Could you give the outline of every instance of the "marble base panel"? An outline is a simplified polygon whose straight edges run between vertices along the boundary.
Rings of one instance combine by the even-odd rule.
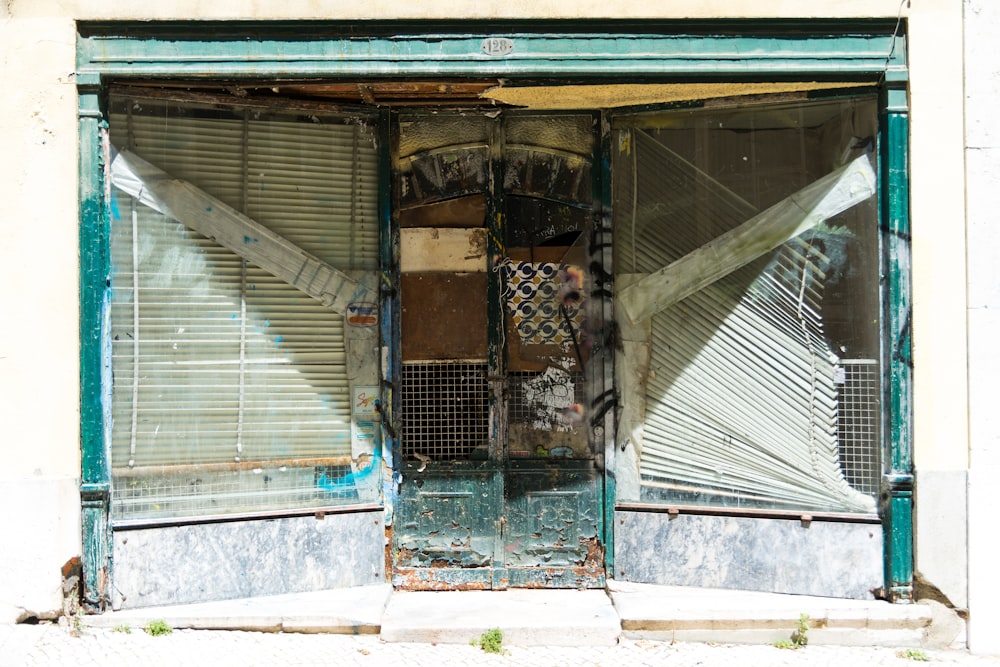
[[[202,602],[324,590],[385,582],[383,513],[378,511],[327,515],[320,518],[309,516],[122,530],[115,531],[113,538],[112,592],[114,609]]]
[[[820,521],[803,522],[797,519],[753,518],[627,511],[615,511],[615,577],[620,580],[665,585],[733,589],[857,599],[872,599],[872,591],[883,585],[883,541],[881,525],[875,524]]]

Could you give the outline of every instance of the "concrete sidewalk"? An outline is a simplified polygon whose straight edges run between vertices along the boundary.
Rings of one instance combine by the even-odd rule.
[[[807,616],[809,644],[941,648],[964,645],[964,624],[951,612],[923,604],[895,605],[879,601],[860,601],[739,591],[686,588],[611,582],[607,590],[535,590],[419,592],[393,591],[388,584],[318,592],[219,602],[118,611],[83,618],[83,624],[96,628],[142,627],[151,620],[164,620],[174,628],[379,635],[383,642],[466,644],[493,627],[503,630],[506,644],[517,646],[612,646],[624,638],[635,640],[768,644],[791,638],[803,614]]]
[[[102,667],[206,667],[377,667],[390,666],[421,667],[650,667],[667,665],[671,667],[905,667],[915,665],[914,659],[964,667],[1000,667],[1000,659],[971,655],[965,650],[923,650],[877,647],[809,646],[793,651],[766,644],[728,644],[621,639],[615,646],[517,646],[504,641],[501,653],[488,653],[473,645],[382,642],[377,635],[362,635],[202,630],[175,630],[167,635],[151,636],[135,628],[129,632],[92,628],[74,629],[71,624],[0,625],[0,667],[57,667],[92,665]]]

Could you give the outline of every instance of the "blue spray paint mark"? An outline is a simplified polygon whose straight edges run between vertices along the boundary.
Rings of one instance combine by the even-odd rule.
[[[115,220],[121,220],[118,202],[118,197],[116,193],[111,199],[111,211],[112,215]]]
[[[283,336],[280,335],[275,338],[275,343],[281,343],[283,340]]]
[[[355,493],[358,487],[363,487],[365,481],[380,471],[382,467],[381,445],[377,442],[368,464],[355,472],[350,472],[343,475],[331,476],[325,471],[321,472],[316,476],[315,485],[319,488],[334,494]]]

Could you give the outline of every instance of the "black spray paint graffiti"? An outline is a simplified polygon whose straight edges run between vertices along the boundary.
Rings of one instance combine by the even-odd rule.
[[[590,269],[593,285],[591,292],[592,303],[601,304],[613,297],[613,276],[605,267],[603,263],[605,251],[611,248],[612,240],[612,227],[603,220],[592,229],[589,247],[591,258]],[[601,317],[589,321],[600,323],[598,327],[591,327],[589,332],[595,354],[608,354],[613,348],[617,339],[614,322]],[[592,415],[589,423],[593,429],[604,423],[605,416],[617,406],[618,400],[613,387],[608,387],[591,401]]]

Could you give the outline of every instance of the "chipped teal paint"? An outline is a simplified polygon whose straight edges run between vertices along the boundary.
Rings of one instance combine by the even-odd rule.
[[[601,472],[592,461],[580,460],[555,461],[542,460],[510,460],[505,471],[505,510],[503,527],[503,563],[507,570],[507,586],[514,587],[600,588],[605,586],[605,568],[601,537],[603,521]]]
[[[80,328],[81,362],[80,379],[81,486],[84,604],[89,608],[103,609],[108,599],[107,587],[110,549],[110,535],[108,519],[110,487],[110,422],[108,394],[111,386],[108,323],[110,292],[109,230],[108,205],[105,189],[105,140],[107,127],[101,107],[99,77],[88,76],[78,78],[80,128],[79,132],[80,152],[79,158]]]
[[[883,516],[886,551],[886,589],[890,600],[904,602],[912,600],[913,560],[913,524],[912,402],[911,285],[908,157],[908,112],[905,80],[889,75],[882,91],[881,98],[882,117],[880,127],[881,182],[880,189],[885,283],[884,288],[884,313],[883,390],[885,410],[886,474],[883,483]]]
[[[407,588],[434,588],[452,586],[479,588],[506,587],[503,576],[495,576],[503,561],[498,558],[498,519],[501,510],[503,491],[502,469],[496,461],[431,462],[425,466],[418,462],[400,462],[400,471],[405,480],[400,488],[400,507],[406,507],[406,512],[400,511],[393,531],[394,543],[394,586]]]
[[[782,74],[878,75],[889,66],[905,67],[905,39],[892,37],[893,23],[875,21],[815,24],[799,23],[722,22],[713,26],[665,22],[596,22],[498,23],[466,21],[443,23],[310,23],[308,31],[286,23],[266,24],[230,23],[173,23],[159,24],[107,23],[81,24],[78,48],[78,71],[128,76],[252,76],[281,77],[436,75],[463,76],[620,76],[624,72],[639,75],[747,75],[755,73]],[[498,37],[511,40],[511,52],[500,57],[483,52],[483,41]]]

